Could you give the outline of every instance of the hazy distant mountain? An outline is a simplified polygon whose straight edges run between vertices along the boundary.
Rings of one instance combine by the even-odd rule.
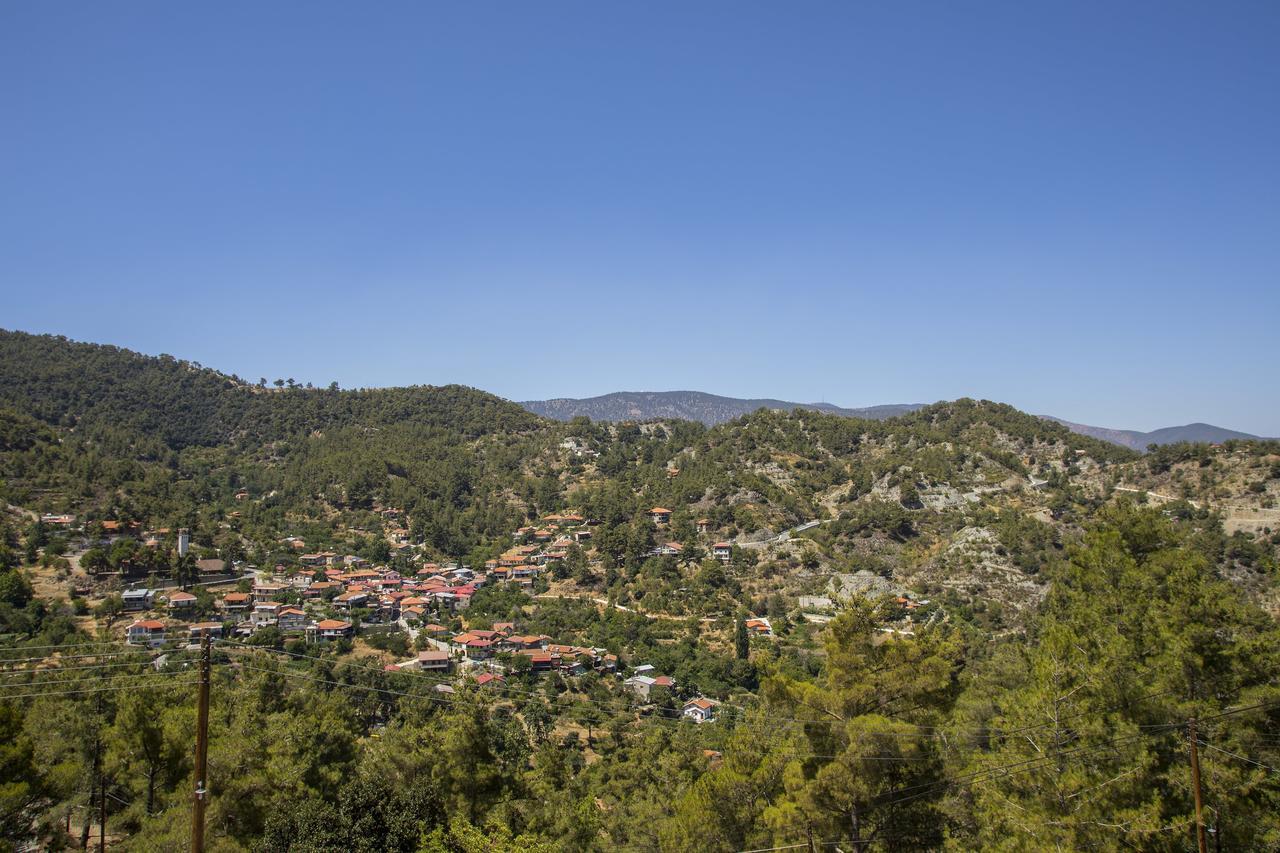
[[[826,403],[799,403],[768,398],[756,399],[733,398],[692,391],[664,392],[617,392],[590,398],[561,398],[519,403],[531,412],[549,418],[565,421],[583,415],[597,421],[646,420],[676,418],[716,425],[764,408],[780,410],[811,409],[841,416],[881,420],[921,409],[924,404],[891,404],[860,408],[845,408]],[[1169,444],[1183,441],[1219,443],[1232,439],[1257,439],[1257,436],[1204,423],[1162,428],[1148,432],[1115,429],[1085,425],[1046,415],[1047,419],[1063,424],[1074,432],[1142,451],[1152,444]]]
[[[595,421],[643,420],[675,418],[716,425],[753,412],[761,408],[781,410],[810,409],[847,417],[882,419],[908,413],[920,408],[924,404],[894,404],[852,409],[825,403],[800,403],[771,399],[739,399],[692,391],[671,391],[667,392],[617,392],[596,397],[580,399],[562,398],[539,401],[526,401],[519,404],[536,414],[558,420],[566,421],[578,416],[586,416]]]
[[[1074,432],[1108,441],[1142,451],[1152,444],[1162,445],[1183,442],[1221,443],[1231,439],[1246,440],[1257,440],[1257,436],[1205,423],[1198,422],[1181,426],[1166,427],[1147,432],[1114,429],[1077,424],[1051,416],[1043,416],[1063,424]]]

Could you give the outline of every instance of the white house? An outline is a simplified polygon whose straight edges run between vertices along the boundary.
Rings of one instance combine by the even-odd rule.
[[[128,626],[126,630],[127,643],[131,645],[143,645],[155,648],[161,646],[165,641],[165,624],[157,620],[139,620]]]
[[[714,720],[715,714],[715,703],[703,697],[698,697],[686,702],[683,707],[682,716],[693,720],[698,723],[708,722]]]

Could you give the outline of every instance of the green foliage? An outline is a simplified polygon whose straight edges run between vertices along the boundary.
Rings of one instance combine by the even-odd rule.
[[[104,538],[103,520],[191,530],[195,555],[299,567],[286,537],[412,572],[409,556],[391,554],[391,529],[405,519],[415,555],[483,562],[511,547],[511,530],[571,506],[594,523],[553,572],[578,598],[531,597],[512,584],[481,588],[464,614],[469,628],[515,620],[520,631],[621,653],[623,670],[646,662],[676,680],[676,690],[647,708],[613,675],[531,674],[527,658],[509,658],[506,684],[436,693],[437,676],[385,672],[352,656],[345,640],[319,649],[268,628],[217,663],[211,716],[209,837],[228,850],[737,850],[814,843],[856,849],[1181,849],[1189,816],[1182,724],[1199,719],[1209,813],[1224,850],[1280,847],[1280,787],[1265,767],[1279,764],[1276,623],[1239,590],[1273,590],[1275,536],[1224,535],[1217,514],[1188,500],[1149,510],[1103,499],[1123,477],[1164,474],[1187,462],[1217,472],[1236,449],[1173,446],[1142,458],[993,402],[961,400],[882,422],[764,411],[712,429],[695,424],[549,424],[482,392],[456,387],[345,391],[243,381],[189,363],[15,333],[0,333],[0,498],[29,510],[80,515],[90,547],[79,560],[90,576],[167,574],[185,585],[197,580],[194,559],[171,561],[172,540],[150,549],[129,536]],[[182,849],[189,820],[191,703],[188,654],[173,651],[164,675],[131,658],[108,671],[9,668],[13,700],[0,700],[0,830],[6,843],[60,845],[51,826],[85,803],[97,767],[107,779],[112,826],[125,850]],[[794,618],[796,594],[817,593],[833,570],[867,568],[897,580],[942,561],[953,536],[968,528],[995,554],[998,570],[1035,589],[1016,619],[983,589],[963,601],[949,588],[925,609],[855,599],[826,628]],[[7,652],[81,640],[69,606],[35,597],[28,572],[58,573],[75,539],[16,513],[0,513],[0,624]],[[729,565],[704,558],[711,541],[760,541],[815,518],[804,540],[734,548]],[[1242,444],[1250,484],[1275,475],[1274,447]],[[699,694],[718,700],[716,723],[680,721],[681,702]],[[771,616],[778,637],[750,643],[745,608]],[[404,634],[368,632],[367,644],[407,657]],[[104,629],[123,616],[118,593],[93,609]],[[654,526],[647,511],[657,504],[674,510],[670,526]],[[569,435],[601,455],[577,457],[560,445]],[[679,558],[652,553],[670,540],[685,546]],[[215,613],[209,593],[197,590],[197,611]]]

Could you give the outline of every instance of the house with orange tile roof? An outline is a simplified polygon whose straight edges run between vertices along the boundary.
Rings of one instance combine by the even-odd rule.
[[[277,626],[280,631],[288,633],[305,632],[308,620],[305,611],[296,607],[283,607],[277,615]]]
[[[326,619],[306,627],[306,637],[308,642],[326,641],[353,637],[354,629],[352,623],[346,621],[333,619]]]
[[[163,645],[165,641],[166,626],[163,622],[156,620],[140,620],[133,623],[126,628],[126,642],[131,645],[141,645],[156,648]]]
[[[223,609],[229,612],[243,612],[249,610],[251,603],[251,597],[248,593],[230,592],[224,595],[221,602]]]
[[[701,696],[690,700],[685,703],[682,710],[682,716],[692,720],[697,723],[709,722],[714,720],[716,704],[707,698]]]

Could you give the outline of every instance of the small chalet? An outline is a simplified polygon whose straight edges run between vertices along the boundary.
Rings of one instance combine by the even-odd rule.
[[[518,654],[528,658],[531,664],[530,671],[534,673],[549,672],[553,666],[553,656],[551,652],[539,649],[521,650]]]
[[[341,608],[348,609],[363,607],[368,603],[369,597],[367,593],[359,591],[350,591],[336,596],[333,601],[334,606]]]
[[[493,652],[493,641],[476,637],[467,641],[464,647],[464,652],[469,660],[483,660],[492,656]]]
[[[272,601],[276,599],[285,589],[284,585],[272,584],[263,584],[259,583],[254,585],[252,595],[255,602]]]
[[[189,641],[193,642],[197,642],[204,636],[208,636],[214,639],[222,639],[224,627],[221,622],[198,622],[188,626]]]
[[[669,509],[661,507],[653,507],[649,512],[650,519],[656,524],[664,525],[670,522],[672,513]]]
[[[224,595],[222,602],[223,608],[229,612],[244,612],[250,610],[251,598],[248,593],[235,592],[231,592]]]
[[[451,668],[452,662],[448,653],[444,651],[430,650],[419,652],[417,656],[417,668],[424,671],[439,672],[448,672]]]
[[[155,591],[148,589],[134,589],[123,592],[121,596],[125,611],[142,611],[150,609],[154,605]]]
[[[712,554],[714,558],[726,563],[730,562],[732,555],[732,544],[728,542],[717,542],[712,547]]]
[[[168,608],[172,611],[185,611],[195,606],[197,600],[195,595],[191,593],[183,591],[176,591],[169,594],[168,599]]]
[[[353,624],[344,620],[327,619],[306,627],[306,635],[308,642],[326,641],[353,637]]]
[[[714,720],[715,712],[715,703],[703,697],[698,697],[685,703],[682,712],[683,717],[691,719],[695,722],[702,723]]]
[[[259,601],[254,604],[253,611],[251,615],[251,622],[254,628],[277,624],[278,614],[283,607],[282,603],[271,601]]]
[[[128,626],[126,630],[126,639],[128,644],[148,646],[154,648],[161,646],[165,641],[165,624],[157,620],[139,620]]]
[[[654,677],[643,675],[634,675],[623,683],[632,689],[639,698],[647,701],[658,697],[662,692],[672,690],[675,685],[674,679],[661,675]]]
[[[307,625],[307,615],[303,610],[295,607],[284,607],[277,614],[277,626],[281,632],[304,632]]]

